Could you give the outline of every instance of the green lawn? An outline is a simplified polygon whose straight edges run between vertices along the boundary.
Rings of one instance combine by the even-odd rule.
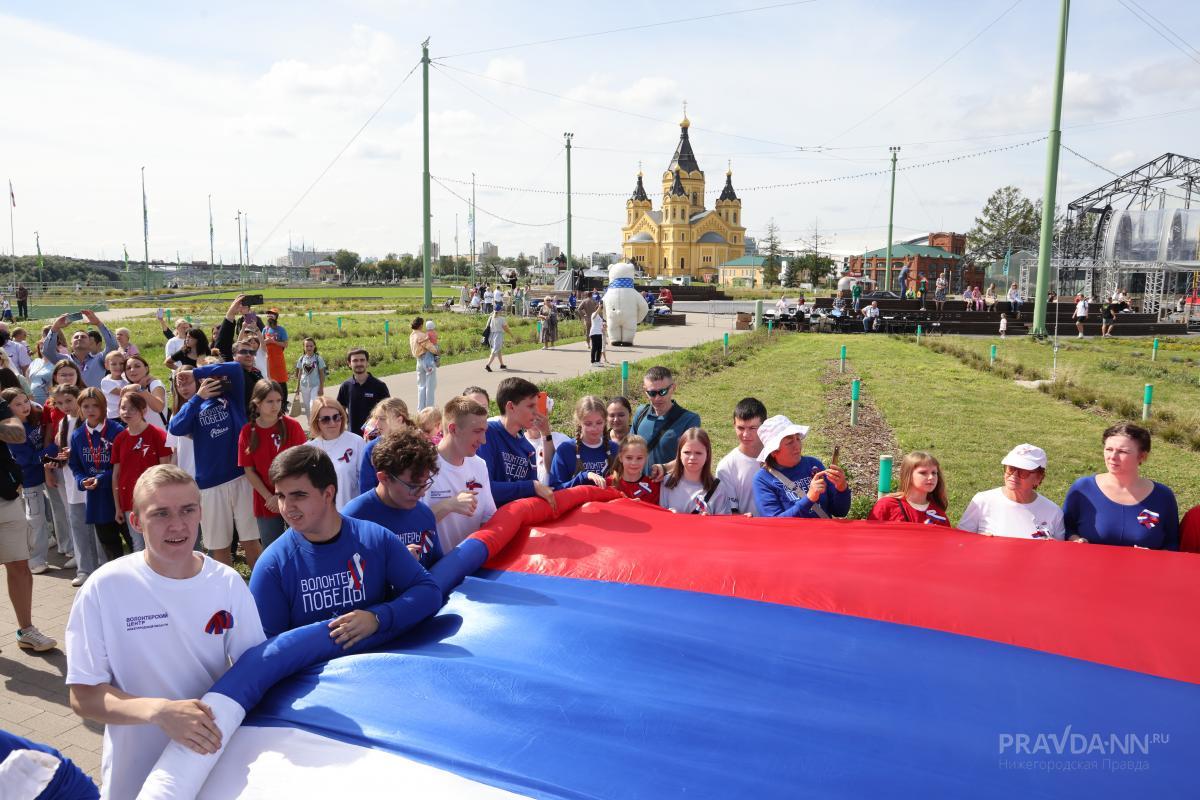
[[[825,460],[834,443],[826,440],[820,430],[825,419],[823,372],[841,344],[847,344],[849,365],[863,380],[863,397],[877,406],[894,431],[902,451],[929,450],[937,456],[947,477],[951,516],[957,520],[973,493],[998,486],[1002,477],[1001,457],[1016,444],[1029,441],[1047,450],[1050,465],[1042,493],[1060,504],[1073,479],[1102,469],[1100,434],[1111,420],[996,376],[967,367],[956,359],[892,337],[801,335],[778,337],[771,343],[740,336],[733,341],[753,350],[726,370],[687,376],[689,366],[704,362],[714,351],[713,344],[631,365],[631,381],[637,389],[642,371],[652,363],[664,363],[683,370],[677,397],[685,407],[699,411],[719,455],[735,445],[730,416],[735,402],[750,393],[764,401],[770,414],[785,413],[796,422],[814,426],[806,449]],[[1144,473],[1172,487],[1183,511],[1200,502],[1200,453],[1157,440]],[[550,385],[547,390],[569,402],[582,393],[612,394],[620,385],[614,371]],[[569,408],[555,408],[555,428],[569,432]],[[868,453],[870,462],[878,462],[879,451]]]
[[[1057,368],[1058,377],[1105,394],[1123,397],[1141,407],[1144,387],[1147,383],[1154,385],[1153,408],[1169,411],[1185,424],[1200,428],[1200,339],[1184,337],[1162,339],[1157,357],[1152,361],[1153,340],[1149,338],[1124,339],[1118,338],[1102,339],[1094,338],[1060,338]],[[1052,341],[1038,342],[1026,337],[1014,337],[1006,340],[948,336],[941,339],[987,356],[990,345],[997,344],[999,359],[1038,368],[1050,378],[1054,356]]]

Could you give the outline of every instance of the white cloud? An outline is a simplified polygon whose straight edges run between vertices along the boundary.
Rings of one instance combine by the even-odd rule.
[[[639,113],[651,113],[671,107],[680,108],[681,98],[677,82],[673,79],[660,76],[646,76],[638,78],[628,85],[620,88],[612,88],[613,77],[605,75],[593,75],[583,84],[572,88],[565,93],[566,97],[577,100]]]
[[[318,67],[309,63],[292,59],[287,59],[273,64],[265,75],[259,79],[258,84],[270,93],[304,97],[329,94],[344,95],[364,90],[370,87],[378,75],[369,64],[336,64],[325,67]]]

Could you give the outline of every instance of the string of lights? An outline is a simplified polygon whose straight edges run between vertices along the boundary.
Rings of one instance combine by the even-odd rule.
[[[921,169],[953,163],[1029,146],[1046,140],[1046,135],[1022,142],[1000,146],[897,167],[897,171]],[[891,174],[891,168],[826,178],[818,178],[781,183],[757,185],[737,188],[738,193],[775,190],[786,188],[833,183]],[[501,191],[551,195],[566,195],[564,190],[485,183],[476,183],[476,187]],[[629,191],[615,192],[601,192],[573,191],[572,196],[591,197],[625,197],[629,195]],[[437,175],[437,180],[464,185],[470,185],[471,181]],[[721,189],[706,190],[705,195],[720,195]]]
[[[474,206],[475,211],[483,213],[498,220],[514,225],[525,227],[550,227],[561,224],[566,221],[565,217],[554,221],[542,223],[536,223],[524,222],[507,218],[489,211],[476,203]],[[430,179],[437,184],[444,190],[462,202],[470,204],[470,200],[451,189],[439,178],[431,175]]]

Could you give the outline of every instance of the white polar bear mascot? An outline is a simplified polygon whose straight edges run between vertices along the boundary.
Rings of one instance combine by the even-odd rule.
[[[615,346],[632,346],[638,322],[646,317],[648,306],[644,298],[634,287],[635,266],[629,262],[611,264],[608,271],[609,283],[603,299],[610,342]]]

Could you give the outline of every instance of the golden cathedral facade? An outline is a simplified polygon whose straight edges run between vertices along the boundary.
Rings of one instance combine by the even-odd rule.
[[[727,171],[725,185],[711,210],[705,208],[705,174],[699,167],[689,139],[690,122],[686,116],[680,123],[681,133],[675,153],[662,178],[662,202],[659,210],[653,209],[653,203],[646,191],[640,170],[632,197],[627,202],[627,220],[622,229],[622,245],[624,260],[637,264],[648,276],[668,278],[687,276],[698,280],[715,281],[719,265],[745,255],[745,229],[742,223],[741,202],[733,190],[731,170]]]

